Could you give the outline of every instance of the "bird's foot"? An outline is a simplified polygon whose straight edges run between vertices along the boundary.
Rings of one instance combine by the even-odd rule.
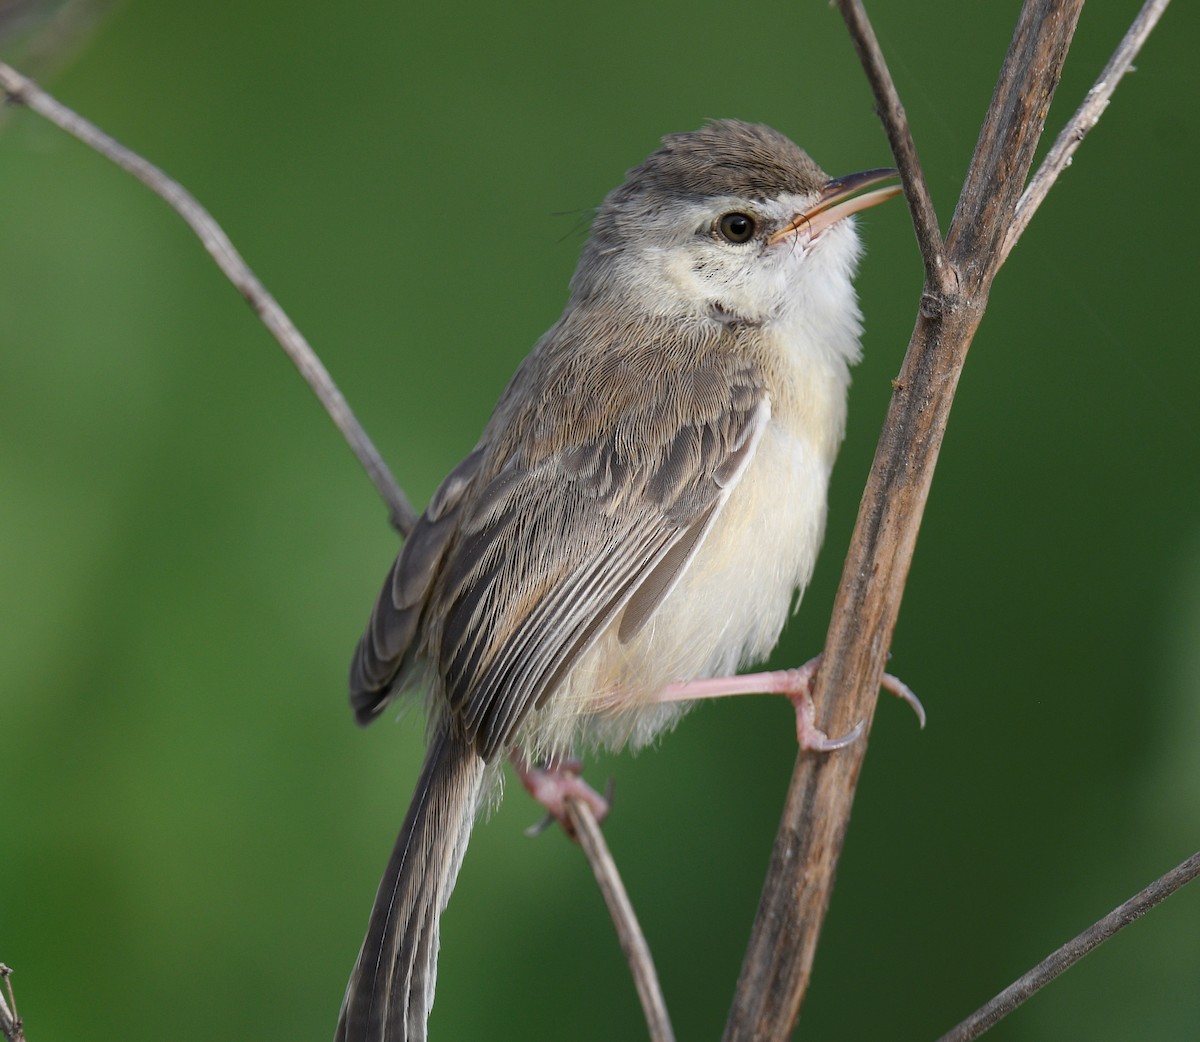
[[[526,830],[528,835],[537,835],[556,822],[574,839],[574,831],[566,805],[568,798],[586,804],[598,821],[603,821],[610,809],[611,792],[602,796],[581,778],[582,762],[574,757],[545,764],[533,764],[516,750],[511,756],[512,765],[524,788],[548,813],[544,819]]]
[[[846,747],[861,737],[865,726],[862,720],[846,735],[831,739],[815,724],[815,706],[811,696],[812,686],[821,663],[820,655],[798,668],[752,674],[696,680],[669,685],[659,696],[662,701],[687,700],[745,694],[782,694],[791,701],[796,710],[798,742],[802,750],[828,752]],[[917,715],[921,728],[925,726],[926,717],[923,707],[914,692],[894,675],[884,674],[880,686],[907,703]]]

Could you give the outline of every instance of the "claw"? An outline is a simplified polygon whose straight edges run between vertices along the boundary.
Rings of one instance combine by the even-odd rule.
[[[893,674],[884,673],[881,683],[882,688],[907,703],[917,716],[920,729],[924,729],[926,725],[926,713],[922,704],[914,692],[902,681]]]
[[[803,750],[817,752],[832,752],[849,746],[861,737],[865,728],[865,721],[859,721],[851,732],[838,738],[829,738],[827,734],[815,725],[815,707],[810,692],[811,673],[802,687],[788,693],[789,699],[793,702],[797,716],[797,737],[799,746]]]
[[[610,809],[611,781],[606,796],[602,796],[580,778],[581,762],[575,759],[563,760],[549,766],[535,766],[515,752],[511,758],[515,770],[527,792],[547,810],[547,817],[526,830],[526,835],[535,836],[545,831],[555,821],[574,839],[574,833],[566,805],[567,799],[575,799],[587,805],[598,821],[603,821]]]
[[[527,837],[532,838],[539,836],[555,823],[555,819],[552,814],[546,813],[542,819],[529,826],[523,830],[523,834]]]

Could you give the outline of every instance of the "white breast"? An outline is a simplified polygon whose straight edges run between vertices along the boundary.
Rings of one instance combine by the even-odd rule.
[[[578,663],[537,724],[535,742],[541,749],[563,753],[560,743],[579,740],[580,716],[589,716],[584,741],[616,747],[645,744],[686,711],[686,703],[655,704],[654,695],[673,682],[731,674],[766,657],[776,644],[796,595],[809,581],[823,535],[828,481],[844,412],[844,376],[835,395],[819,395],[818,400],[842,403],[829,415],[810,415],[807,422],[795,423],[795,417],[771,417],[747,468],[678,583],[632,642],[622,646],[614,623]]]
[[[648,660],[664,662],[673,674],[668,681],[729,674],[766,657],[777,641],[796,593],[808,583],[823,534],[830,464],[808,439],[772,419],[749,466],[675,590],[654,615],[642,650]],[[651,684],[659,683],[663,668],[653,667]]]

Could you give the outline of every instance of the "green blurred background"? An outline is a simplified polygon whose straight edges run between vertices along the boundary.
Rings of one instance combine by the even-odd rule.
[[[421,752],[418,713],[358,731],[344,701],[346,661],[397,543],[376,495],[308,391],[179,221],[141,186],[27,112],[7,109],[0,137],[0,958],[11,965],[32,1040],[327,1039]],[[1200,364],[1196,331],[1195,5],[1176,4],[999,278],[959,392],[895,639],[892,667],[920,692],[931,718],[925,733],[890,699],[881,707],[799,1037],[928,1040],[1200,844]],[[768,122],[796,138],[833,174],[886,164],[887,147],[841,19],[824,3],[386,4],[149,0],[123,3],[68,52],[8,51],[68,103],[180,179],[205,202],[311,340],[417,505],[469,448],[509,373],[561,308],[591,207],[666,134],[724,115]],[[592,779],[616,778],[618,802],[606,830],[656,956],[681,1041],[720,1036],[796,750],[788,706],[762,697],[699,709],[654,752],[593,763]],[[524,838],[537,812],[513,785],[501,810],[477,831],[445,923],[434,1039],[632,1039],[645,1035],[632,988],[587,865],[560,834]],[[1193,886],[1096,954],[991,1033],[996,1040],[1200,1038],[1200,887]],[[945,225],[1019,5],[939,1],[872,6]],[[826,548],[806,601],[772,661],[792,665],[817,652],[876,437],[914,317],[922,271],[903,207],[871,211],[862,277],[866,359],[856,373],[848,437],[835,475]],[[1087,6],[1049,124],[1057,130],[1090,85],[1137,7],[1112,0]]]

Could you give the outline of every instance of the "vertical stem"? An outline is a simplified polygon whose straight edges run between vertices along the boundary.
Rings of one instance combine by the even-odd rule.
[[[827,733],[843,733],[862,719],[869,725],[953,397],[969,345],[982,317],[999,259],[999,249],[1021,193],[1082,5],[1082,0],[1028,0],[1020,15],[946,242],[946,257],[957,278],[925,286],[916,323],[869,476],[835,604],[814,696]],[[830,900],[835,873],[866,748],[866,739],[834,755],[798,757],[751,937],[724,1034],[726,1042],[786,1039],[794,1024],[809,980],[820,928]]]

